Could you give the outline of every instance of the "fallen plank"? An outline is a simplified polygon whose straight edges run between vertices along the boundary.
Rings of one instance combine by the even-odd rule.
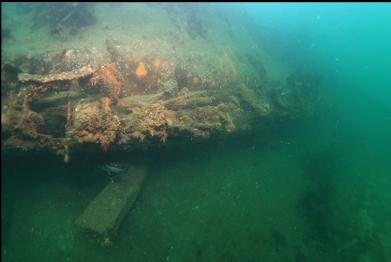
[[[54,81],[69,81],[75,79],[81,78],[92,74],[97,71],[97,68],[92,66],[85,66],[81,68],[73,71],[68,72],[64,72],[56,74],[42,75],[37,74],[19,73],[18,76],[19,81],[23,82],[27,82],[31,81],[35,82],[46,83]]]
[[[104,239],[105,242],[111,238],[120,225],[123,219],[135,201],[142,186],[147,173],[146,167],[142,166],[140,167],[130,167],[127,173],[113,182],[108,184],[95,198],[89,205],[84,212],[75,222],[76,226],[83,231],[97,238]]]

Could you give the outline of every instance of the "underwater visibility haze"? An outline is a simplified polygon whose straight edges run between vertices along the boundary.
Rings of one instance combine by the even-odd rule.
[[[1,116],[1,162],[2,196],[1,201],[2,261],[343,261],[391,261],[391,3],[50,3],[2,3]]]

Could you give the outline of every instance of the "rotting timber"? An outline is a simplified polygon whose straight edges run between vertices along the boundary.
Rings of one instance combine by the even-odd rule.
[[[131,166],[124,175],[109,184],[99,193],[75,222],[76,226],[82,231],[83,231],[97,239],[103,240],[102,244],[107,245],[111,244],[111,238],[120,225],[125,216],[136,200],[138,194],[142,188],[143,183],[147,175],[147,168],[144,166],[135,167]]]
[[[20,58],[16,61],[6,61],[2,65],[2,152],[16,149],[24,151],[37,150],[48,150],[64,156],[64,161],[68,162],[73,152],[81,151],[93,144],[99,146],[102,151],[128,151],[138,148],[145,148],[187,140],[206,139],[215,134],[228,134],[250,129],[260,123],[270,122],[299,117],[312,112],[317,99],[317,91],[318,78],[309,74],[294,73],[280,84],[269,84],[267,79],[263,79],[261,88],[254,87],[252,77],[241,75],[231,56],[225,52],[215,69],[204,65],[201,72],[193,72],[185,68],[173,58],[161,57],[155,53],[136,60],[131,56],[120,51],[112,39],[106,39],[106,51],[93,57],[84,55],[89,52],[76,52],[73,48],[44,57]]]

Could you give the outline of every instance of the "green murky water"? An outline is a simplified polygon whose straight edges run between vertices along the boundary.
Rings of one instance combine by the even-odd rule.
[[[287,123],[281,127],[225,138],[215,138],[203,143],[133,153],[101,156],[79,155],[66,166],[61,158],[40,154],[21,156],[2,156],[2,258],[6,261],[391,261],[391,80],[389,72],[391,67],[391,4],[249,4],[241,6],[268,33],[258,36],[273,56],[284,59],[289,67],[316,71],[322,74],[323,101],[330,103],[329,110],[315,113],[312,117]],[[147,159],[151,170],[147,183],[133,209],[126,217],[110,247],[105,247],[79,233],[74,226],[74,221],[109,180],[99,169],[102,161],[120,161],[136,164]],[[12,19],[12,14],[3,6],[2,19]],[[21,13],[30,11],[25,6]]]

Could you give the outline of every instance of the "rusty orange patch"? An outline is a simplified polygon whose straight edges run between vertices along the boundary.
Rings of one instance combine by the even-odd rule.
[[[112,104],[112,99],[108,97],[104,97],[102,100],[104,106],[106,107],[110,107]]]
[[[148,71],[147,71],[143,62],[140,62],[136,70],[136,75],[138,78],[142,78],[145,77],[148,73]]]
[[[153,68],[155,71],[159,71],[161,66],[161,60],[159,58],[155,58],[153,62]]]

